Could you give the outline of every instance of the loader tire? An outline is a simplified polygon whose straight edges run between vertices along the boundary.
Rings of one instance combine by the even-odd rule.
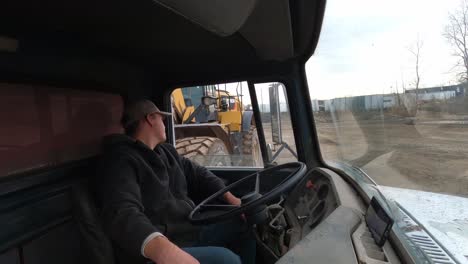
[[[242,154],[243,158],[242,165],[244,166],[263,167],[263,161],[261,153],[260,145],[258,137],[257,130],[255,126],[251,126],[248,132],[244,132],[242,136]]]
[[[187,138],[176,140],[176,149],[179,154],[201,165],[206,166],[231,166],[231,160],[230,155],[226,146],[222,140],[218,138],[210,137],[191,137]]]

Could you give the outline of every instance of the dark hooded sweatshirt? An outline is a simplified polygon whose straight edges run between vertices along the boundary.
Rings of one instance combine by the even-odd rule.
[[[190,224],[187,217],[195,205],[193,201],[199,201],[207,197],[225,186],[222,180],[217,177],[205,168],[179,155],[173,146],[169,144],[160,144],[153,151],[143,143],[125,135],[113,135],[104,138],[104,153],[97,178],[98,180],[97,191],[103,218],[104,228],[114,243],[118,259],[135,263],[144,260],[140,252],[142,244],[146,237],[154,232],[161,232],[179,246],[188,246],[197,239],[199,228]]]

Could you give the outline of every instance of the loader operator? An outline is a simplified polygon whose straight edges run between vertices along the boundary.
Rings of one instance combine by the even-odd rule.
[[[98,184],[98,196],[102,212],[104,228],[114,244],[118,261],[122,263],[147,263],[148,259],[158,264],[195,263],[242,263],[255,263],[255,241],[250,227],[241,219],[205,226],[193,226],[188,219],[188,215],[195,206],[194,201],[199,202],[225,186],[222,180],[205,168],[179,155],[172,145],[164,143],[166,139],[164,120],[170,113],[160,111],[150,100],[140,100],[125,108],[121,121],[127,135],[112,135],[103,139],[104,154],[101,163]],[[240,206],[241,200],[229,192],[222,195],[226,203]],[[225,247],[228,246],[238,253],[241,258]]]

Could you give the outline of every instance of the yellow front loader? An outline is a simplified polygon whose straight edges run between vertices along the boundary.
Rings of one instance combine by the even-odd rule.
[[[263,164],[258,138],[253,119],[253,111],[245,111],[238,96],[232,96],[226,91],[216,89],[216,86],[195,86],[175,89],[172,94],[172,101],[174,112],[174,117],[176,141],[176,146],[179,153],[204,165],[213,166],[262,166]]]

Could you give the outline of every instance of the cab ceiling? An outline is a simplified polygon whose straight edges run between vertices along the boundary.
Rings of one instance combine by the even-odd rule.
[[[258,0],[251,14],[239,30],[231,35],[223,36],[207,30],[165,7],[150,0],[131,1],[127,0],[73,0],[45,0],[41,1],[25,0],[4,0],[0,5],[0,37],[7,37],[17,40],[18,46],[15,51],[0,51],[0,71],[5,72],[16,68],[34,70],[32,65],[40,66],[44,72],[48,68],[68,68],[72,62],[77,68],[87,67],[105,70],[110,66],[115,69],[120,62],[154,72],[167,79],[190,79],[212,75],[226,78],[255,73],[261,66],[270,65],[272,69],[284,67],[285,62],[298,60],[305,61],[312,54],[318,40],[325,5],[324,0],[313,1],[305,0]]]

